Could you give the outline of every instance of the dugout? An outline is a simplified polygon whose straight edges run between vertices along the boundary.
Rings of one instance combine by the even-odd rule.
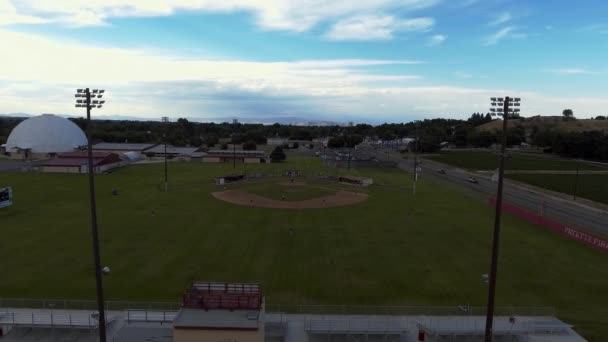
[[[373,179],[371,178],[360,177],[350,176],[338,176],[337,180],[341,183],[358,186],[365,187],[369,186],[373,184]]]
[[[215,184],[220,185],[232,183],[242,181],[246,179],[246,175],[229,175],[231,176],[226,176],[216,177],[215,180]]]

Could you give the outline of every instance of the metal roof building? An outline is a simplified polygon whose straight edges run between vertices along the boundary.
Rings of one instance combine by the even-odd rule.
[[[142,143],[114,143],[102,142],[94,145],[92,149],[96,151],[119,152],[143,152],[156,146],[158,144]]]

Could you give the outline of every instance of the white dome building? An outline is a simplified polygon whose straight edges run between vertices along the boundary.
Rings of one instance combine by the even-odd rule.
[[[16,126],[10,134],[5,147],[5,151],[10,154],[12,158],[24,159],[34,157],[45,157],[56,153],[71,152],[83,146],[87,145],[87,139],[83,131],[75,124],[69,120],[55,115],[47,114],[34,117],[25,120]]]

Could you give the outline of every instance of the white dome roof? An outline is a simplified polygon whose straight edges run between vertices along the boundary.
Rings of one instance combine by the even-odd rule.
[[[55,115],[47,114],[33,117],[23,121],[15,127],[8,137],[6,145],[7,150],[22,149],[31,149],[31,153],[47,153],[70,152],[79,147],[87,144],[87,138],[81,129],[75,124],[69,120]]]

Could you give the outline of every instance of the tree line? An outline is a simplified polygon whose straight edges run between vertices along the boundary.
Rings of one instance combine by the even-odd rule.
[[[265,144],[269,138],[279,138],[302,141],[310,141],[315,138],[329,138],[328,144],[330,148],[354,147],[366,138],[388,141],[406,138],[416,138],[417,143],[415,147],[419,152],[435,152],[447,143],[457,147],[489,147],[501,141],[502,130],[479,129],[479,126],[493,121],[492,115],[481,113],[473,113],[467,120],[449,119],[428,119],[404,123],[386,123],[379,125],[360,124],[345,126],[300,126],[277,124],[269,125],[241,123],[237,122],[207,123],[192,122],[185,118],[170,122],[115,120],[93,120],[91,129],[94,141],[142,143],[167,143],[176,146],[206,146],[210,148],[226,148],[226,143],[240,144],[249,149],[255,149],[256,145]],[[568,132],[534,126],[525,127],[519,121],[507,130],[507,143],[511,146],[519,145],[524,142],[543,148],[548,152],[552,152],[568,157],[608,161],[608,139],[606,133],[601,131],[581,132]],[[10,131],[25,118],[0,117],[0,143],[5,143]],[[73,122],[84,130],[88,124],[84,118],[70,118]],[[563,117],[565,121],[576,120],[571,110],[564,110]],[[597,116],[597,120],[604,120],[606,116]]]

